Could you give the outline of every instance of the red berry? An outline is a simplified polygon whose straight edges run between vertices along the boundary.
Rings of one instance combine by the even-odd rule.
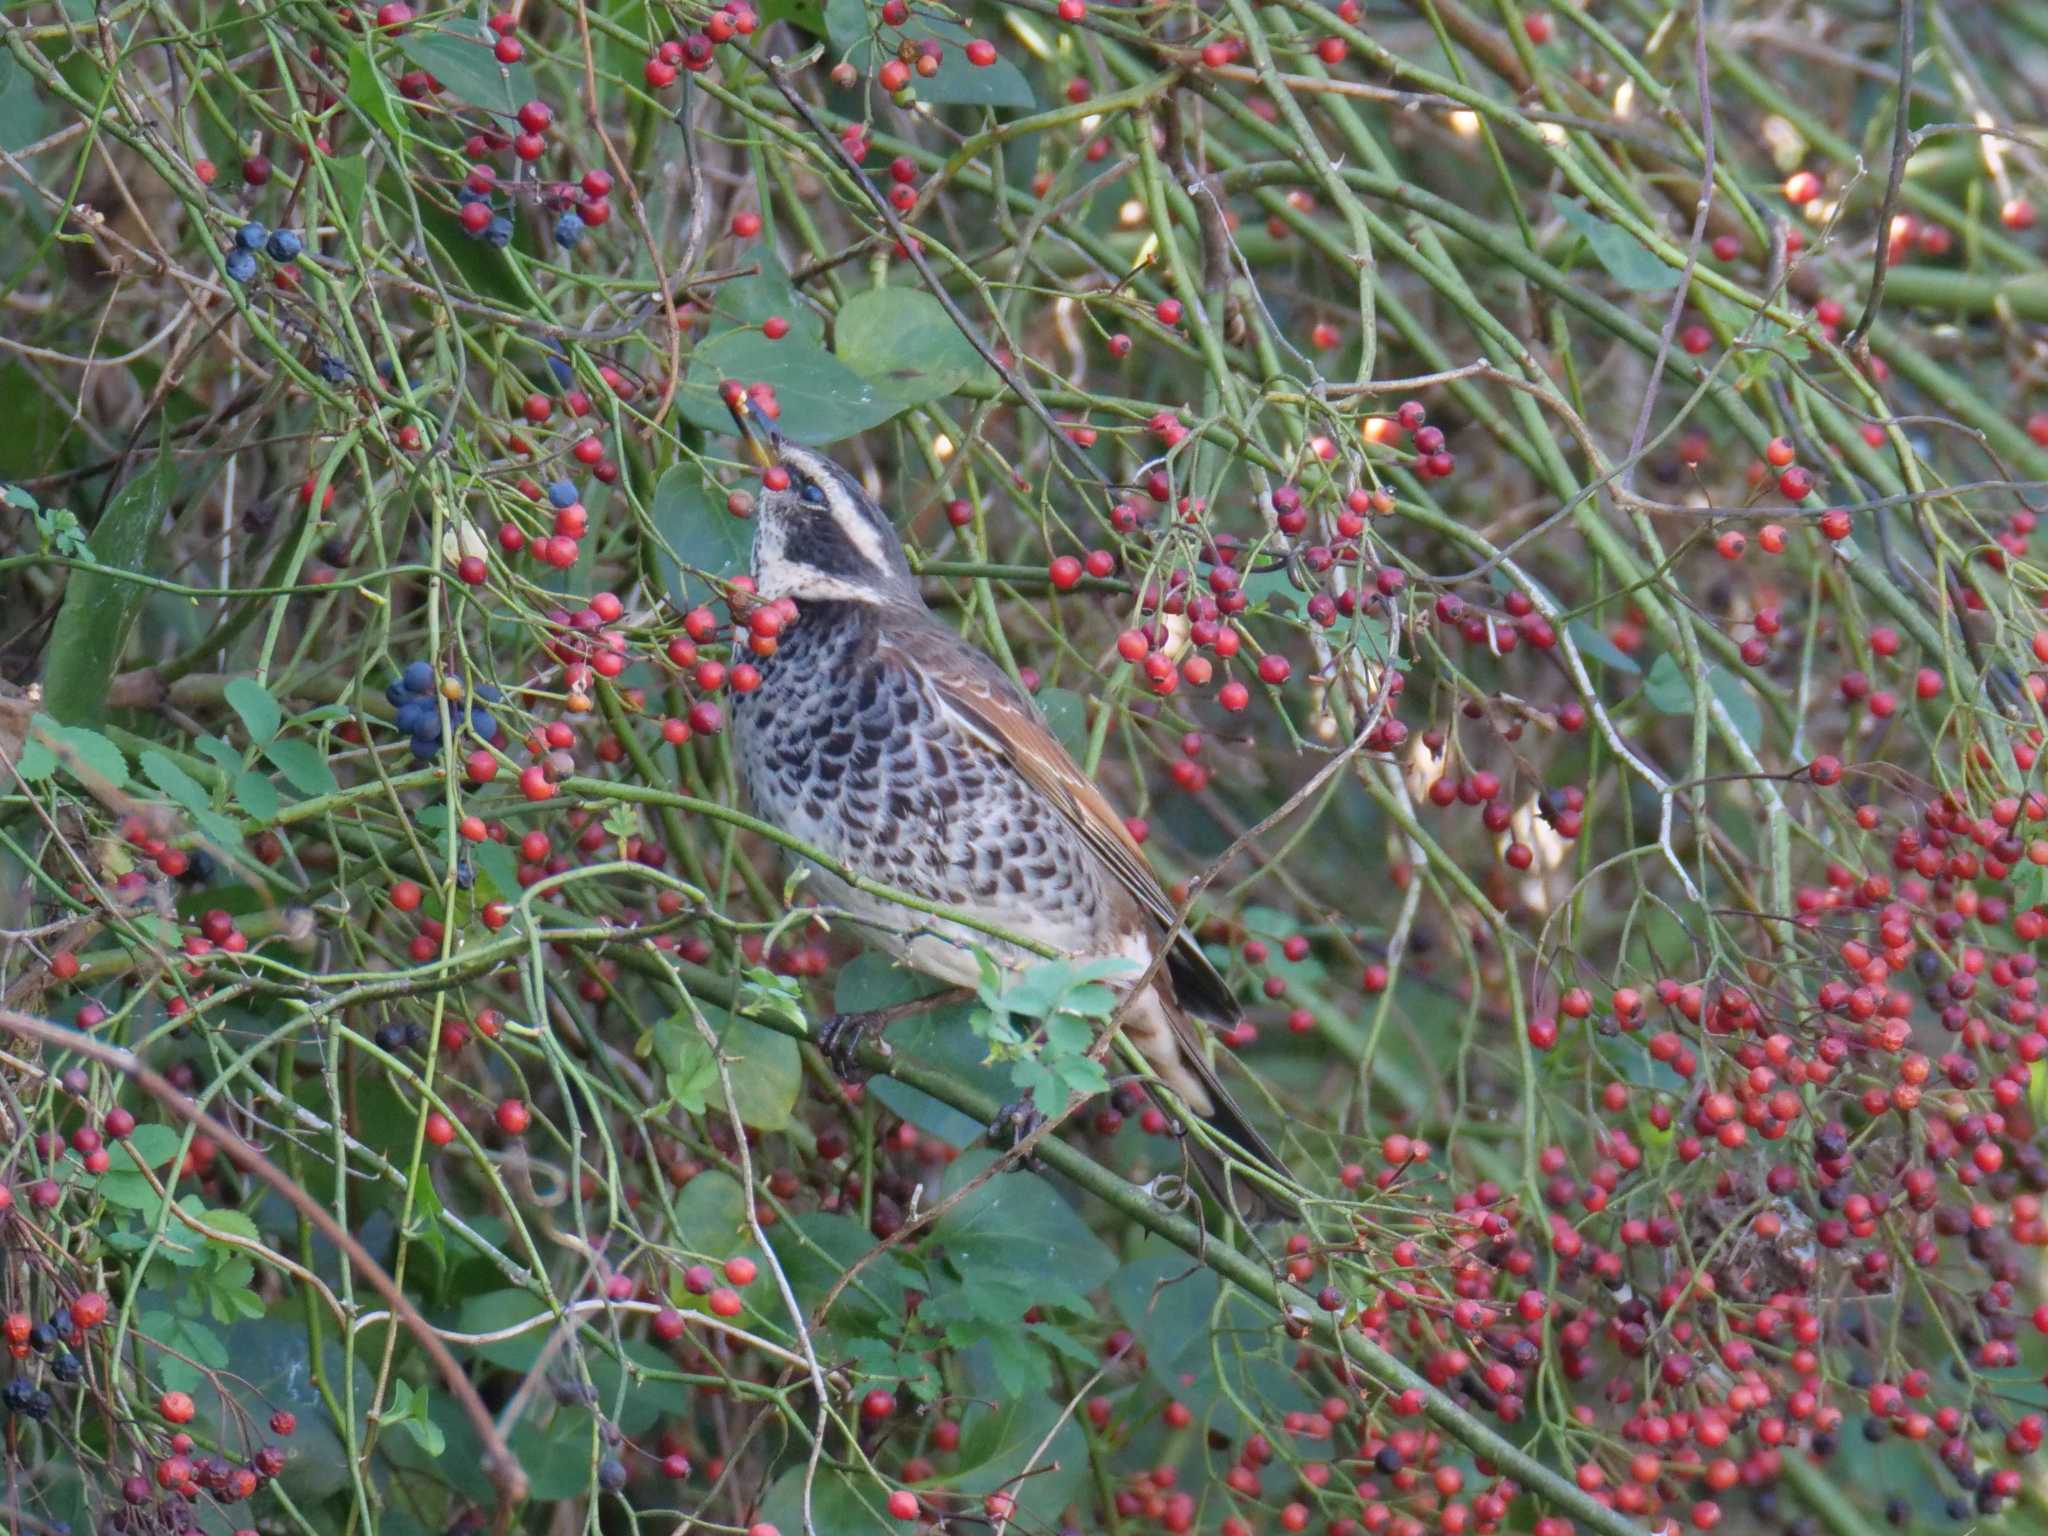
[[[502,1101],[497,1107],[494,1118],[501,1131],[510,1136],[524,1135],[530,1124],[530,1113],[524,1101],[515,1098]]]

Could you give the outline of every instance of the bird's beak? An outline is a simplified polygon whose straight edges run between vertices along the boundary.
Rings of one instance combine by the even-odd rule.
[[[728,383],[722,390],[723,399],[751,456],[763,470],[779,462],[782,441],[781,434],[738,383]]]

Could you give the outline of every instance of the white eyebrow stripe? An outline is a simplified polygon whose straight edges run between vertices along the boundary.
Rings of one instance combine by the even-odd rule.
[[[843,487],[835,483],[825,488],[831,515],[848,541],[860,555],[865,563],[879,573],[886,573],[890,567],[879,533],[860,512],[858,505],[849,498]]]

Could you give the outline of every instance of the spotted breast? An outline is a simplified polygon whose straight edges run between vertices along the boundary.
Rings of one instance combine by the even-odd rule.
[[[880,636],[881,611],[869,603],[808,601],[761,668],[761,686],[735,700],[734,736],[740,770],[759,815],[860,873],[932,902],[968,910],[1001,927],[1072,954],[1099,946],[1112,903],[1099,862],[1058,824],[1057,815],[1011,766],[962,738],[925,678]],[[1006,964],[1022,963],[1031,955],[981,931],[864,894],[814,865],[809,886],[822,904],[839,909],[869,929],[872,940],[920,970],[963,985],[977,981],[976,943]]]

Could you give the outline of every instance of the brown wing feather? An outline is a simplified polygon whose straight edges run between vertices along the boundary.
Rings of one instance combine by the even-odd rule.
[[[1122,819],[1096,785],[1086,777],[1031,703],[991,661],[959,644],[950,631],[942,631],[951,654],[905,658],[938,681],[938,697],[970,731],[1019,772],[1053,805],[1153,921],[1158,934],[1175,933],[1166,968],[1182,1005],[1202,1019],[1226,1027],[1242,1017],[1241,1007],[1190,931],[1178,922],[1178,913]]]
[[[1222,978],[1184,925],[1127,827],[1098,787],[1085,776],[1030,702],[990,660],[960,643],[958,637],[935,621],[929,643],[912,654],[893,639],[883,642],[898,650],[902,663],[933,682],[935,696],[962,726],[964,733],[1022,774],[1094,852],[1153,924],[1155,937],[1174,932],[1161,994],[1175,1039],[1178,1071],[1192,1074],[1210,1100],[1208,1120],[1218,1130],[1275,1170],[1285,1171],[1279,1157],[1249,1123],[1211,1068],[1199,1029],[1188,1014],[1226,1025],[1241,1018],[1241,1009]]]

